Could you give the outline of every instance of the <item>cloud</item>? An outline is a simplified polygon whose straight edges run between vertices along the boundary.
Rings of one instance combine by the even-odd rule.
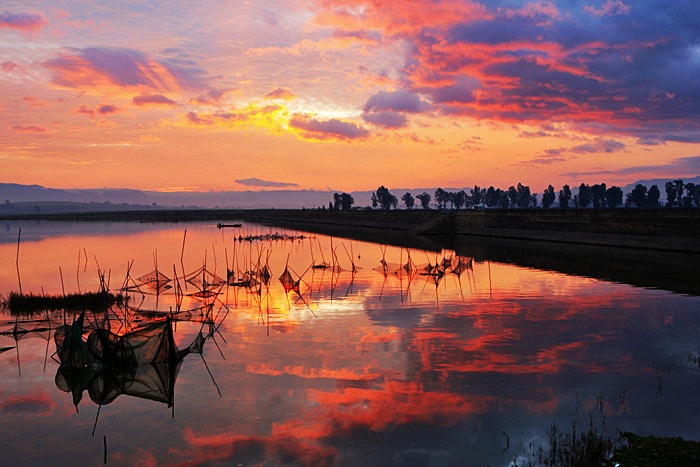
[[[398,112],[382,111],[383,112],[364,113],[362,116],[365,121],[376,126],[389,129],[398,129],[407,126],[408,120],[406,116]]]
[[[16,62],[12,61],[7,61],[0,63],[0,69],[1,69],[6,72],[10,72],[16,69],[17,65]]]
[[[621,151],[625,148],[624,144],[620,142],[608,139],[598,138],[593,142],[575,146],[568,151],[578,154],[599,153],[609,153]]]
[[[234,180],[236,183],[247,186],[266,187],[270,188],[273,187],[277,188],[282,187],[298,187],[299,185],[295,183],[287,182],[280,182],[263,180],[258,178],[249,178],[245,179]]]
[[[14,125],[11,129],[18,132],[27,133],[42,133],[48,131],[45,127],[37,125]]]
[[[176,105],[176,102],[170,99],[163,95],[157,94],[150,95],[142,95],[133,97],[132,102],[135,105],[143,106],[144,105]]]
[[[588,5],[584,6],[584,11],[596,16],[616,15],[625,14],[629,13],[631,9],[631,5],[626,4],[620,0],[606,0],[601,7],[597,9],[593,6]]]
[[[306,138],[323,140],[332,139],[337,139],[349,141],[355,139],[363,139],[369,136],[369,132],[365,129],[353,123],[343,121],[336,119],[325,120],[325,121],[315,119],[308,115],[302,114],[294,114],[289,121],[289,126],[301,130]]]
[[[119,109],[115,105],[109,104],[103,104],[99,106],[98,106],[96,110],[97,113],[104,115],[114,113],[118,111]]]
[[[393,92],[380,92],[370,97],[365,105],[363,110],[367,113],[374,112],[388,111],[414,113],[424,112],[430,109],[430,104],[422,100],[417,94],[404,90],[400,90]]]
[[[565,122],[581,128],[592,122],[609,124],[619,134],[645,138],[645,133],[677,135],[673,140],[693,140],[692,134],[698,134],[700,84],[694,77],[700,74],[700,32],[692,18],[700,17],[700,3],[645,0],[634,3],[622,0],[600,0],[587,7],[577,2],[513,2],[477,3],[446,1],[411,0],[409,16],[403,3],[375,2],[370,9],[361,0],[348,0],[339,5],[331,2],[317,13],[314,23],[335,28],[333,35],[340,37],[365,37],[369,32],[382,38],[382,45],[392,42],[406,51],[404,63],[397,70],[393,85],[401,84],[403,92],[429,96],[435,112],[505,122]],[[365,112],[399,111],[386,98],[391,92],[371,97],[365,105]],[[374,121],[390,121],[388,114],[374,117]],[[676,128],[673,132],[662,132],[670,123]]]
[[[114,86],[120,88],[175,92],[185,89],[195,89],[204,86],[204,72],[190,61],[171,59],[158,60],[146,54],[132,49],[122,48],[91,47],[82,49],[69,48],[55,58],[45,61],[43,65],[53,73],[53,85],[61,87],[84,89]]]
[[[4,28],[15,29],[28,32],[42,29],[47,23],[45,18],[40,13],[13,13],[5,11],[0,13],[0,29]]]
[[[264,95],[265,99],[273,99],[290,100],[296,97],[292,91],[287,88],[277,88]]]
[[[220,104],[227,93],[233,90],[231,89],[211,89],[206,93],[195,98],[190,100],[190,103],[195,104],[205,104],[209,105]]]
[[[577,178],[596,175],[618,175],[627,176],[632,175],[655,178],[662,178],[666,177],[673,178],[691,178],[695,176],[700,176],[700,156],[691,156],[673,159],[670,163],[657,165],[650,165],[630,166],[619,169],[590,171],[586,172],[569,172],[562,175]]]
[[[392,92],[382,91],[371,96],[367,101],[364,107],[362,116],[365,121],[374,125],[385,128],[402,128],[407,126],[408,120],[404,113],[418,113],[430,110],[431,104],[421,99],[419,95],[406,90],[399,90]]]
[[[210,125],[214,123],[214,121],[209,118],[204,117],[200,117],[196,112],[192,111],[188,113],[187,112],[186,117],[191,123],[198,124]]]

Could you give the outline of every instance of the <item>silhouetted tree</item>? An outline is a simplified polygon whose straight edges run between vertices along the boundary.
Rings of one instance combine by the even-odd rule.
[[[623,193],[622,189],[616,186],[612,186],[606,190],[605,194],[607,206],[611,208],[615,208],[623,204]]]
[[[570,188],[566,183],[559,192],[559,207],[562,208],[567,208],[569,207],[569,203],[572,197],[572,194]]]
[[[583,208],[587,208],[591,201],[591,187],[584,183],[581,183],[579,187],[578,196],[578,207]]]
[[[382,209],[387,210],[391,209],[392,205],[395,208],[398,204],[397,198],[393,195],[390,192],[387,188],[382,185],[376,191],[376,199],[378,204]]]
[[[441,188],[438,188],[435,192],[435,200],[437,204],[438,209],[443,209],[447,207],[447,203],[449,202],[449,195],[446,191]]]
[[[376,209],[378,206],[378,199],[377,197],[376,192],[371,194],[371,200],[372,208]]]
[[[628,200],[627,203],[629,205],[633,204],[639,208],[643,208],[647,206],[647,187],[641,184],[637,184],[633,190],[627,195]]]
[[[413,196],[410,192],[406,192],[401,198],[405,205],[407,209],[412,209],[414,206],[415,201]]]
[[[590,192],[593,208],[597,209],[605,207],[607,203],[606,198],[606,186],[605,182],[600,184],[595,184],[590,188]]]
[[[532,197],[529,186],[524,185],[520,183],[518,183],[516,191],[517,193],[517,207],[522,208],[529,208],[532,202]]]
[[[553,186],[550,184],[544,191],[542,197],[542,204],[543,208],[550,208],[554,202],[556,198],[556,194],[555,194]]]
[[[515,186],[510,186],[507,191],[507,195],[509,202],[509,206],[514,209],[517,205],[518,197],[518,192]]]
[[[476,185],[470,190],[471,194],[471,198],[473,205],[477,206],[484,203],[484,199],[485,191]]]
[[[453,206],[458,210],[466,206],[467,202],[467,197],[468,199],[466,192],[463,190],[458,191],[460,192],[454,193],[452,201],[453,202]]]
[[[660,192],[658,186],[654,184],[649,189],[647,193],[647,201],[646,203],[647,207],[655,208],[659,206]]]
[[[334,193],[333,207],[336,211],[339,210],[351,210],[354,203],[354,198],[350,194],[343,192],[342,194]]]
[[[687,205],[687,207],[692,207],[693,205],[696,207],[700,207],[700,185],[690,182],[685,185],[685,187],[687,194],[684,198],[684,205]]]
[[[676,207],[682,204],[683,195],[683,191],[684,185],[682,180],[675,180],[666,182],[665,187],[667,198],[667,207]]]
[[[430,201],[431,201],[431,197],[428,193],[424,191],[423,193],[416,196],[416,198],[420,201],[422,209],[429,209]]]

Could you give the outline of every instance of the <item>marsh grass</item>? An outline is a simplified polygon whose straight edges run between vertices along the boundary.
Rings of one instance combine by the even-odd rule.
[[[83,310],[100,310],[105,309],[113,305],[121,305],[126,301],[126,297],[121,294],[113,294],[109,292],[102,291],[100,292],[89,292],[60,295],[39,295],[31,293],[27,294],[15,292],[10,292],[9,296],[1,301],[1,306],[13,316],[31,316],[45,311],[68,310],[80,311]]]

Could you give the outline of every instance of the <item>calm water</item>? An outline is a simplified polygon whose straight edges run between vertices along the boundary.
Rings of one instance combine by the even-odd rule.
[[[131,303],[143,312],[129,312],[130,325],[119,325],[122,333],[157,311],[182,310],[174,334],[178,347],[187,347],[202,327],[202,305],[209,302],[218,329],[209,334],[202,354],[189,354],[181,364],[174,387],[174,405],[123,394],[104,406],[94,403],[88,391],[72,393],[60,389],[52,330],[38,331],[64,321],[60,312],[23,326],[37,331],[13,337],[14,317],[1,316],[0,348],[11,348],[0,354],[0,437],[5,465],[99,465],[133,465],[199,464],[216,465],[508,465],[545,443],[548,427],[555,422],[566,432],[572,424],[593,421],[604,432],[622,431],[700,439],[699,369],[688,357],[700,354],[700,298],[481,259],[459,258],[452,251],[428,252],[310,234],[252,225],[220,230],[209,224],[82,224],[0,223],[0,294],[18,291],[50,294],[98,290],[100,268],[113,291],[157,269],[171,279],[202,268],[222,278],[268,263],[273,278],[255,289],[224,285],[218,298],[199,299],[191,296],[202,283],[180,281],[185,295],[179,307],[172,287],[157,295],[151,286],[132,292]],[[300,290],[286,292],[279,278],[287,265]],[[426,274],[426,265],[452,259],[443,276]],[[18,227],[22,227],[18,276],[16,264]],[[234,236],[257,236],[251,241],[234,241]],[[410,273],[398,269],[410,260]],[[261,238],[273,232],[283,238]]]

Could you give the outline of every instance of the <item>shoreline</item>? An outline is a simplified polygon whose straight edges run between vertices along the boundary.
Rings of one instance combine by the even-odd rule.
[[[174,209],[16,215],[0,217],[0,221],[132,222],[146,223],[211,222],[215,224],[234,224],[242,221],[278,226],[358,239],[396,242],[410,246],[424,245],[427,249],[437,248],[435,237],[470,237],[484,241],[496,239],[542,242],[548,244],[600,246],[681,253],[700,254],[700,209],[511,209],[444,211],[432,210],[370,210],[330,211],[323,209]]]

